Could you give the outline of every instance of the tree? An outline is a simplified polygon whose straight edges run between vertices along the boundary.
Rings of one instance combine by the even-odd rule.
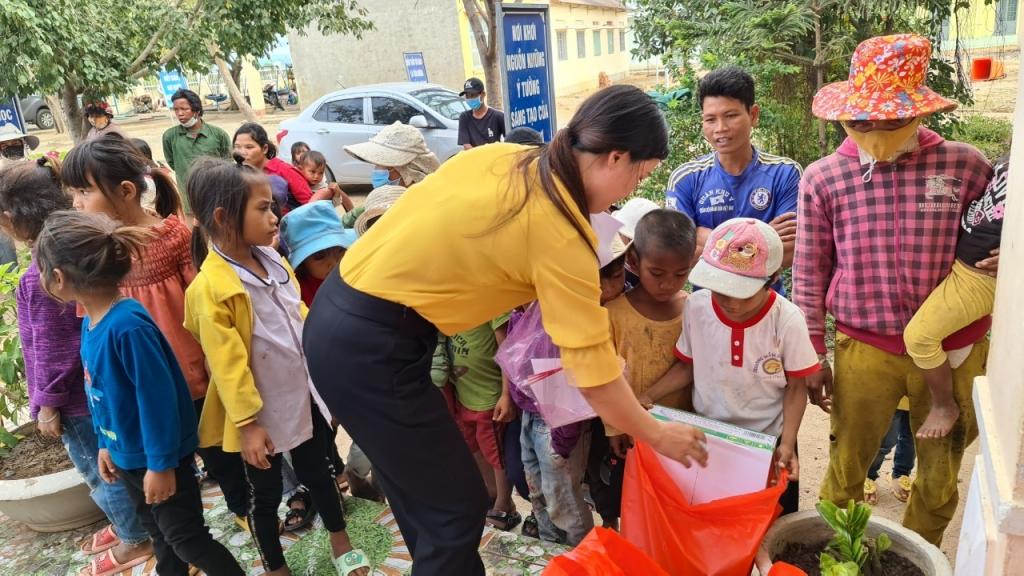
[[[462,0],[473,33],[476,45],[485,73],[485,89],[490,103],[498,103],[502,102],[502,91],[497,55],[497,24],[496,7],[500,0]]]
[[[869,0],[727,0],[721,3],[698,0],[637,0],[634,22],[639,57],[661,56],[666,62],[681,64],[686,71],[698,60],[708,67],[735,64],[770,73],[758,83],[767,82],[768,86],[759,86],[759,100],[762,90],[772,106],[762,106],[771,112],[784,114],[794,108],[807,112],[814,94],[827,82],[846,79],[851,54],[858,43],[871,36],[907,31],[919,33],[932,39],[934,50],[928,84],[941,93],[965,103],[971,102],[969,86],[960,66],[959,53],[951,60],[944,57],[939,50],[942,26],[966,0],[957,0],[954,6],[947,0],[892,0],[884,2]],[[816,122],[818,157],[828,152],[825,122]],[[949,128],[950,116],[940,116],[931,122]],[[796,126],[794,136],[802,133]]]
[[[188,71],[208,71],[211,60],[228,57],[233,61],[268,53],[277,38],[291,28],[302,30],[314,21],[321,32],[358,34],[372,27],[356,0],[276,0],[270,3],[253,0],[91,0],[79,3],[71,0],[0,0],[0,70],[0,93],[39,94],[58,94],[69,131],[77,143],[85,136],[80,101],[126,92],[139,79],[153,74],[166,64]],[[238,99],[237,83],[231,82],[230,65],[227,69],[225,81]],[[247,116],[256,119],[250,108]]]

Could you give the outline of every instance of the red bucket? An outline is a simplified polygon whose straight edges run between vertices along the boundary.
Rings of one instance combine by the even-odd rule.
[[[979,81],[990,79],[992,71],[992,58],[977,58],[972,60],[972,70],[971,74],[972,80]]]

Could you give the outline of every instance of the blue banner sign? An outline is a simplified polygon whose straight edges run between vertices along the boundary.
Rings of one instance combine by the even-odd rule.
[[[159,82],[168,108],[172,108],[171,96],[179,89],[188,89],[187,81],[183,73],[177,70],[161,70],[158,74]]]
[[[500,30],[502,34],[500,62],[504,84],[505,113],[509,131],[518,127],[527,126],[540,132],[546,142],[551,140],[556,129],[549,22],[547,7],[514,7],[502,5]]]
[[[404,52],[404,61],[408,79],[411,82],[420,82],[424,83],[428,82],[428,77],[422,52]]]
[[[20,107],[16,98],[4,98],[0,99],[0,127],[10,124],[17,128],[18,131],[24,134],[27,133],[25,124],[20,112]]]

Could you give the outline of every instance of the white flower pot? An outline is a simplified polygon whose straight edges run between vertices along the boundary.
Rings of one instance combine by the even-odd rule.
[[[873,538],[884,532],[889,536],[892,542],[891,551],[913,563],[927,576],[952,576],[952,571],[949,561],[937,547],[926,541],[918,534],[892,521],[877,517],[871,517],[866,532],[867,536]],[[773,561],[791,542],[812,545],[830,540],[833,532],[815,510],[810,510],[784,516],[774,523],[763,540],[762,547]]]
[[[60,532],[85,526],[104,518],[104,514],[91,499],[89,487],[74,467],[63,471],[36,477],[14,480],[0,480],[0,513],[38,532]],[[31,431],[33,424],[29,429],[21,428],[16,432],[25,433]]]

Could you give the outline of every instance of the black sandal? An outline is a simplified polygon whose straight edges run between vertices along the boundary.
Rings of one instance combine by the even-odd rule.
[[[283,531],[294,532],[308,526],[312,523],[316,516],[311,497],[305,489],[300,488],[287,500],[286,505],[289,509],[286,514],[283,527]],[[295,503],[301,503],[304,507],[300,509],[291,507]]]
[[[530,537],[538,539],[540,538],[538,522],[532,512],[523,522],[521,533],[524,536]]]
[[[508,512],[492,509],[487,512],[486,520],[489,525],[501,531],[511,531],[522,522],[522,518],[517,511]]]

